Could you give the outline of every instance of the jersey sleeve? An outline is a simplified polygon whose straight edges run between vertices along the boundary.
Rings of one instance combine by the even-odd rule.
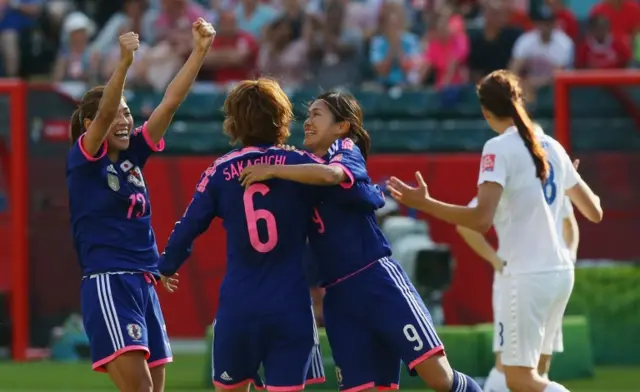
[[[508,172],[507,159],[506,155],[495,141],[497,139],[492,139],[486,143],[483,149],[480,165],[479,175],[477,184],[480,185],[486,182],[494,182],[499,184],[504,188],[506,184]]]
[[[105,157],[107,153],[107,141],[105,140],[95,156],[93,156],[86,151],[82,145],[82,141],[85,135],[83,133],[73,145],[70,150],[68,157],[68,166],[69,170],[80,167],[87,164],[99,161]]]
[[[137,128],[132,132],[129,147],[127,151],[131,159],[136,161],[135,163],[142,169],[146,163],[146,162],[153,152],[160,152],[164,150],[165,146],[164,138],[157,143],[154,143],[149,134],[147,128],[147,121],[142,126]]]
[[[573,165],[571,160],[566,152],[562,146],[558,143],[559,148],[561,148],[562,164],[564,167],[564,178],[562,179],[565,190],[569,189],[575,186],[579,182],[581,181],[581,176]]]
[[[371,210],[376,210],[385,206],[385,198],[383,192],[378,185],[362,181],[357,181],[350,189],[344,189],[336,187],[331,187],[329,194],[326,195],[327,198],[340,204],[347,205],[352,205]]]
[[[195,194],[181,219],[176,223],[168,241],[164,251],[160,258],[159,267],[160,273],[166,276],[170,276],[176,273],[179,268],[190,255],[192,247],[193,241],[209,227],[212,221],[217,215],[217,202],[216,193],[214,189],[214,183],[215,165],[208,168],[202,175],[196,188]]]
[[[352,187],[357,181],[370,180],[366,169],[366,163],[358,147],[349,139],[337,140],[337,145],[330,157],[328,164],[338,166],[342,168],[347,176],[347,180],[340,184],[343,188],[348,189]]]

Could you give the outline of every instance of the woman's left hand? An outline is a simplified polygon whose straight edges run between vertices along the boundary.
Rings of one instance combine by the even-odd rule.
[[[161,280],[162,284],[169,293],[172,293],[179,288],[178,287],[179,280],[177,279],[178,273],[175,274],[169,277],[162,275],[161,276]]]
[[[269,165],[253,165],[244,168],[239,177],[240,184],[245,188],[254,183],[268,180],[274,177],[273,166]]]
[[[198,18],[198,20],[192,24],[192,32],[194,45],[194,49],[206,52],[209,50],[215,37],[216,32],[212,25],[204,20],[203,18]]]
[[[428,188],[420,172],[416,172],[415,175],[418,186],[416,187],[409,186],[399,179],[395,177],[391,177],[387,182],[387,189],[389,190],[392,197],[399,202],[404,205],[411,208],[419,209],[423,202],[430,197],[429,195]]]

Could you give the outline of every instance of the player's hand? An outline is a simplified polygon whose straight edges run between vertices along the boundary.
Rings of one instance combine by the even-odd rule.
[[[409,186],[399,179],[395,177],[391,177],[387,182],[387,188],[393,198],[405,206],[418,209],[429,196],[428,188],[420,172],[416,172],[415,175],[417,183],[417,187]]]
[[[274,177],[273,165],[252,165],[244,168],[239,177],[239,180],[244,188],[256,182],[265,181]]]
[[[134,57],[134,53],[138,50],[140,45],[138,33],[129,32],[124,34],[119,37],[120,50],[121,54],[121,60],[129,65],[133,62]]]
[[[282,144],[277,145],[278,148],[283,149],[287,151],[295,151],[296,149],[296,147],[294,146]]]
[[[203,18],[199,18],[192,24],[193,45],[193,49],[202,51],[206,53],[210,48],[216,34],[216,32],[212,25],[204,20]]]
[[[573,167],[577,170],[579,166],[580,162],[580,161],[581,160],[577,159],[573,161]]]
[[[504,267],[504,262],[501,260],[495,260],[491,262],[492,266],[497,273],[502,274]]]
[[[172,293],[176,290],[178,289],[178,285],[179,281],[177,278],[180,274],[176,273],[175,274],[169,277],[162,275],[161,276],[161,281],[166,290],[170,293]]]

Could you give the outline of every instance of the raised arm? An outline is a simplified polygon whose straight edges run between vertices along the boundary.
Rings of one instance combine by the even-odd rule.
[[[139,39],[137,34],[130,32],[123,35],[119,38],[121,51],[120,60],[106,86],[95,117],[90,123],[84,136],[81,140],[83,149],[92,156],[96,155],[104,142],[111,124],[115,118],[123,95],[126,76],[127,72],[133,61],[134,57],[134,53],[139,47]],[[82,116],[82,112],[77,114]]]
[[[152,113],[147,123],[147,130],[149,135],[154,143],[160,142],[169,126],[176,112],[188,94],[198,74],[214,38],[216,33],[212,25],[200,18],[192,25],[193,42],[193,51],[186,62],[167,88],[163,99],[157,108]]]

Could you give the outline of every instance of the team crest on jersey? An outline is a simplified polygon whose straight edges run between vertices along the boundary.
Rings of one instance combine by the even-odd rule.
[[[133,163],[128,160],[126,160],[120,164],[120,167],[122,171],[126,173],[134,167]]]
[[[143,188],[145,188],[145,185],[141,170],[140,171],[139,167],[135,167],[131,172],[128,177],[128,181],[136,186]]]
[[[107,179],[108,185],[112,190],[116,192],[120,189],[120,185],[118,176],[110,173],[107,173]]]
[[[495,164],[495,158],[496,158],[495,154],[486,154],[482,156],[481,163],[481,171],[484,172],[493,172]]]
[[[142,336],[142,328],[137,324],[128,324],[127,327],[127,332],[130,337],[135,340],[140,340]]]
[[[343,382],[342,383],[343,379],[340,367],[337,367],[336,365],[335,369],[336,379],[339,385],[341,386]]]

